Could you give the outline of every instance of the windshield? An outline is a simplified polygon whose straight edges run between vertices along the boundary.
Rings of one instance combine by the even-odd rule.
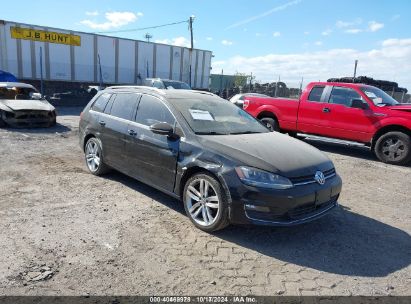
[[[170,99],[173,104],[181,113],[191,128],[196,134],[213,135],[241,134],[252,133],[265,133],[270,131],[266,128],[250,115],[227,100],[212,96],[202,96],[201,99]]]
[[[387,105],[391,106],[399,104],[399,102],[398,102],[382,90],[375,87],[370,87],[366,86],[368,87],[361,87],[361,89],[367,97],[371,99],[376,106],[383,106]]]
[[[180,89],[191,90],[190,86],[187,84],[183,82],[164,81],[163,81],[165,88],[170,89],[170,88],[175,89]]]
[[[38,93],[35,89],[31,88],[13,87],[0,87],[0,99],[11,99],[24,100],[28,100],[32,99],[32,94],[34,93]]]

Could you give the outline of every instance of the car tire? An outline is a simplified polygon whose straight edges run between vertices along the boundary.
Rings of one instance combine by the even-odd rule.
[[[6,124],[3,119],[2,116],[3,118],[3,111],[0,111],[0,127],[5,127],[6,125]]]
[[[267,117],[265,117],[259,120],[268,128],[268,129],[272,131],[276,131],[278,132],[280,130],[278,122],[273,118]]]
[[[100,140],[92,136],[87,142],[84,149],[86,166],[93,175],[99,176],[104,174],[108,172],[109,168],[104,162],[102,150],[102,145]]]
[[[410,136],[402,132],[395,131],[386,133],[379,137],[374,147],[374,152],[379,160],[383,161],[381,162],[397,165],[405,165],[411,162],[411,140]]]
[[[198,228],[206,232],[213,232],[224,228],[229,225],[228,214],[228,198],[219,181],[211,175],[207,173],[200,173],[194,175],[188,179],[185,185],[183,193],[183,201],[185,210],[187,215],[193,224]]]

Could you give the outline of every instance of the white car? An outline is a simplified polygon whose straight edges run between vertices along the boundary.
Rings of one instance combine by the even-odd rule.
[[[55,107],[45,100],[41,95],[32,85],[18,82],[0,82],[0,127],[10,126],[15,127],[48,127],[56,125],[56,112]]]

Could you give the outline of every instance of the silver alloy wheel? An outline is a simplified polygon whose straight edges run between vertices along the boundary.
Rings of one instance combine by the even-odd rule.
[[[397,160],[397,159],[402,157],[406,150],[405,145],[402,140],[398,139],[400,138],[395,138],[391,137],[384,141],[382,145],[382,152],[388,159],[392,161]]]
[[[86,148],[86,159],[87,165],[90,170],[90,171],[95,172],[97,171],[100,165],[100,152],[101,154],[98,144],[93,140],[92,140],[87,143]]]
[[[205,179],[201,178],[192,181],[188,186],[186,192],[186,199],[187,209],[192,219],[197,223],[202,226],[209,226],[213,224],[218,217],[220,210],[220,201],[216,191],[209,181]]]

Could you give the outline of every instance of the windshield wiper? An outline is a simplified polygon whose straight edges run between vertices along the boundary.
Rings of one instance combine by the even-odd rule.
[[[228,133],[224,133],[212,131],[208,132],[195,132],[196,135],[228,135]]]
[[[252,134],[261,133],[263,132],[255,131],[244,131],[240,132],[234,132],[228,133],[233,135],[244,134]]]

